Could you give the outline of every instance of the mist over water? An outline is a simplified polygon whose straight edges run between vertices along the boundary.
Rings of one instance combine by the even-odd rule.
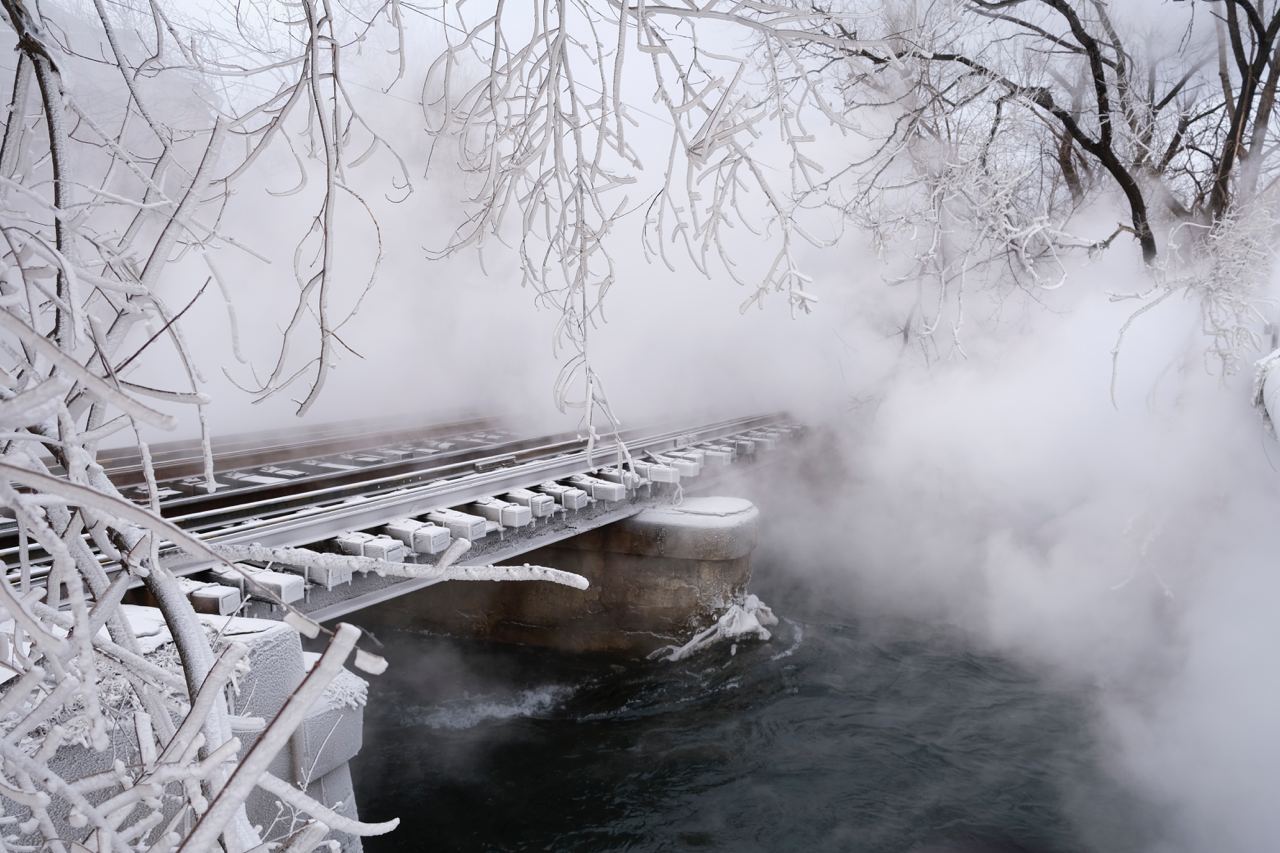
[[[594,336],[594,359],[623,424],[702,420],[786,408],[825,438],[819,452],[794,466],[796,476],[743,482],[735,491],[760,502],[768,522],[754,589],[789,622],[772,645],[680,665],[623,669],[517,651],[479,651],[410,635],[393,639],[390,674],[375,680],[357,794],[368,818],[402,817],[406,828],[369,849],[418,849],[416,823],[461,849],[685,849],[733,838],[746,849],[785,849],[793,837],[827,849],[905,850],[936,832],[1004,836],[1049,850],[1252,851],[1269,849],[1280,828],[1271,793],[1280,785],[1280,691],[1266,674],[1280,635],[1270,604],[1280,593],[1272,555],[1280,552],[1280,454],[1249,403],[1249,370],[1226,376],[1207,360],[1197,305],[1171,299],[1120,335],[1134,304],[1109,298],[1144,286],[1132,257],[1080,263],[1060,292],[972,294],[960,343],[904,341],[900,330],[915,294],[884,285],[892,263],[855,242],[812,259],[823,299],[814,315],[791,318],[780,303],[739,315],[740,289],[646,264],[634,244],[620,240],[622,278],[608,298],[608,323]],[[580,412],[556,413],[549,390],[558,364],[550,346],[554,320],[500,263],[482,275],[470,260],[387,271],[349,335],[365,358],[344,357],[311,421],[412,411],[426,421],[478,400],[522,431],[576,429]],[[253,407],[233,391],[215,396],[212,418],[221,431],[291,423],[285,398]],[[799,634],[804,638],[790,658],[772,658]],[[653,743],[674,757],[651,767]],[[760,740],[732,741],[742,731],[767,731]]]
[[[786,409],[815,435],[808,452],[730,489],[759,503],[766,523],[752,589],[784,619],[772,643],[715,649],[678,664],[644,664],[470,645],[403,631],[384,637],[391,669],[372,681],[364,749],[355,762],[360,813],[373,821],[400,816],[401,831],[366,843],[370,850],[826,849],[893,852],[936,843],[1000,843],[1033,850],[1252,853],[1280,848],[1280,683],[1275,676],[1280,592],[1280,447],[1251,403],[1253,343],[1237,344],[1234,362],[1216,361],[1211,322],[1193,287],[1157,304],[1147,300],[1158,285],[1124,236],[1098,258],[1076,253],[1034,286],[976,272],[962,297],[899,278],[922,247],[882,245],[833,217],[823,250],[797,250],[818,301],[812,315],[791,316],[783,296],[740,314],[747,292],[678,258],[671,270],[642,252],[643,199],[662,183],[669,128],[647,128],[628,137],[650,165],[606,241],[617,273],[591,341],[591,361],[623,426],[702,421]],[[394,168],[376,160],[351,167],[350,182],[369,200],[379,231],[345,208],[335,230],[335,317],[365,300],[348,324],[324,393],[306,420],[292,418],[305,381],[258,403],[248,391],[269,374],[298,293],[290,258],[316,209],[318,183],[287,196],[297,168],[284,150],[262,156],[226,204],[225,227],[249,250],[218,253],[235,321],[214,287],[182,319],[215,434],[406,414],[428,425],[464,414],[494,414],[525,435],[583,428],[580,410],[557,411],[551,388],[567,354],[553,348],[559,316],[520,282],[511,233],[498,233],[490,251],[428,260],[458,225],[470,192],[446,156],[429,166],[419,97],[421,62],[394,93],[381,92],[391,63],[374,42],[350,80],[418,186],[405,202],[388,198]],[[1211,37],[1167,14],[1178,2],[1109,4],[1157,46]],[[173,306],[187,305],[210,277],[195,246],[176,257],[157,290]],[[140,387],[187,388],[172,349],[155,349],[128,373]],[[1125,213],[1102,197],[1070,211],[1082,241],[1107,238]],[[770,262],[769,235],[736,231],[724,251],[742,270]],[[123,91],[112,75],[84,74],[83,101],[118,105]],[[187,120],[192,86],[155,80],[165,114]],[[1248,294],[1252,330],[1280,296],[1277,278]],[[814,150],[857,149],[864,141],[816,129]],[[295,339],[290,371],[308,362],[319,331]],[[185,406],[178,434],[142,433],[158,441],[197,434],[197,417]],[[385,253],[372,291],[362,292],[378,244]],[[415,40],[439,52],[439,31],[415,28]]]
[[[916,706],[938,711],[921,726],[971,725],[991,764],[968,764],[931,786],[888,774],[875,784],[911,795],[881,802],[882,819],[938,828],[903,803],[953,803],[955,814],[978,807],[961,796],[984,773],[1030,799],[988,797],[1026,815],[991,817],[997,827],[1052,849],[1252,852],[1271,848],[1280,831],[1272,792],[1280,788],[1280,688],[1266,676],[1280,633],[1270,605],[1280,594],[1273,556],[1280,551],[1280,452],[1250,404],[1249,352],[1226,373],[1212,360],[1199,306],[1191,298],[1168,300],[1120,334],[1139,302],[1119,298],[1151,286],[1133,251],[1072,261],[1061,290],[1034,292],[970,286],[962,317],[947,315],[931,339],[904,336],[921,291],[888,284],[902,259],[855,234],[803,259],[820,301],[814,314],[792,318],[780,300],[739,315],[744,291],[678,262],[674,271],[650,262],[627,223],[609,239],[619,275],[606,301],[607,323],[592,333],[592,359],[623,425],[719,418],[785,408],[827,438],[796,479],[742,483],[770,519],[755,589],[805,637],[791,658],[772,660],[775,650],[746,650],[728,662],[614,672],[611,666],[544,661],[549,677],[446,691],[528,652],[458,652],[458,666],[430,676],[409,653],[384,681],[407,667],[417,686],[374,688],[418,709],[417,722],[379,719],[365,746],[374,757],[406,727],[447,750],[543,724],[549,729],[536,772],[560,778],[575,766],[570,743],[590,744],[607,717],[637,740],[602,741],[602,748],[637,756],[643,728],[671,717],[691,733],[738,719],[748,728],[775,713],[789,721],[761,752],[821,759],[829,748],[855,769],[864,755],[894,755],[899,746],[872,737],[856,704],[876,699],[827,688],[924,669],[910,692],[886,706],[907,720]],[[348,345],[308,422],[408,413],[428,422],[479,409],[530,433],[580,428],[580,411],[557,412],[550,389],[563,357],[551,348],[557,316],[519,286],[518,265],[500,251],[427,262],[424,253],[455,226],[462,189],[446,169],[430,176],[408,204],[381,210],[387,256],[377,284],[342,336]],[[276,248],[294,245],[281,228],[298,202],[256,200],[231,213],[271,263],[228,262],[244,355],[261,372],[292,303]],[[208,412],[215,434],[294,424],[289,393],[255,405],[234,386],[254,373],[227,357],[228,320],[221,303],[209,298],[192,308],[193,342],[214,402]],[[431,782],[439,757],[423,752],[402,784],[456,797],[441,819],[484,824],[482,788],[448,788],[452,774],[500,781],[501,774],[465,764],[485,750],[467,748]],[[676,846],[701,844],[700,828],[681,841],[661,809],[638,818],[635,804],[594,815],[599,828],[611,813],[639,839],[644,825]],[[825,817],[787,821],[811,800],[798,794],[759,831],[773,850],[789,830],[838,825],[836,804]],[[774,703],[784,686],[817,690],[828,726],[818,732]],[[1040,721],[1040,743],[987,707],[959,699],[987,690]],[[421,121],[414,106],[388,100],[374,113],[393,142]],[[1145,806],[1117,820],[1086,793],[1095,783]],[[631,718],[632,701],[684,685],[692,698]],[[855,783],[832,770],[820,801],[860,803]],[[899,828],[866,835],[869,850],[925,840]],[[620,762],[590,769],[616,786],[644,769]],[[173,364],[151,364],[139,378],[160,387],[176,384]],[[755,786],[758,766],[735,756],[730,785]],[[1102,204],[1078,217],[1108,232],[1117,215]],[[401,817],[437,811],[428,799],[394,801]],[[406,138],[401,146],[414,173],[425,171],[425,151]],[[635,803],[680,789],[677,780],[656,778]],[[744,268],[757,261],[751,239],[732,248]],[[908,644],[878,658],[861,645],[899,642]],[[342,244],[357,251],[368,239],[353,229]],[[522,817],[545,826],[550,805]],[[353,276],[367,259],[344,255]],[[364,174],[361,182],[382,186],[386,175]],[[1016,743],[999,739],[1005,729],[1024,733]],[[938,628],[921,642],[919,625]],[[1010,679],[986,678],[1006,666]]]
[[[439,850],[784,850],[907,851],[919,845],[981,843],[1003,850],[1077,851],[1142,849],[1154,834],[1153,816],[1107,776],[1092,728],[1090,691],[1067,688],[1000,657],[976,651],[953,631],[913,620],[857,620],[850,611],[812,611],[797,587],[788,591],[785,566],[761,565],[755,586],[786,614],[771,643],[720,647],[679,664],[630,664],[460,643],[407,632],[387,637],[393,674],[373,687],[364,748],[353,766],[363,815],[401,815],[401,833],[367,842],[367,850],[418,850],[425,839]]]
[[[857,292],[828,309],[852,326],[828,351],[840,354],[834,366],[815,353],[834,338],[771,353],[791,379],[786,402],[814,428],[810,452],[728,488],[761,504],[766,524],[752,587],[785,621],[772,643],[711,652],[679,665],[565,659],[529,650],[486,649],[408,633],[390,638],[391,673],[375,684],[357,785],[365,815],[406,817],[406,832],[371,844],[370,849],[411,849],[421,831],[447,849],[808,849],[905,851],[934,841],[1007,843],[1048,851],[1253,851],[1269,849],[1280,828],[1270,803],[1280,759],[1280,700],[1267,658],[1280,640],[1269,602],[1280,592],[1272,565],[1280,535],[1272,521],[1280,500],[1272,443],[1248,403],[1248,373],[1225,378],[1205,365],[1195,305],[1173,303],[1127,332],[1112,383],[1112,351],[1129,310],[1098,292],[1022,311],[1010,303],[998,323],[971,331],[966,355],[930,364],[875,330],[876,315],[859,315]],[[749,376],[718,386],[712,374],[683,379],[730,407]],[[809,373],[789,359],[811,358]]]

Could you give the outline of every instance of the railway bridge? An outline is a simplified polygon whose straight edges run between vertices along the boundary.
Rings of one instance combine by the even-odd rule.
[[[457,633],[580,649],[645,653],[672,641],[741,591],[747,580],[756,514],[747,502],[697,496],[728,490],[742,473],[777,460],[805,431],[785,414],[774,413],[690,426],[633,429],[594,442],[574,433],[528,436],[490,419],[476,418],[437,424],[350,422],[303,432],[266,432],[214,441],[212,460],[195,441],[153,446],[149,472],[135,452],[103,452],[99,460],[125,496],[143,505],[157,505],[164,518],[222,552],[238,555],[235,570],[169,547],[167,564],[179,575],[196,611],[217,615],[281,616],[285,604],[323,623],[358,611]],[[442,582],[438,574],[360,571],[380,563],[430,567],[462,541],[467,565],[543,563],[590,579],[586,592],[533,584],[449,584],[429,595],[368,611]],[[0,527],[0,557],[12,566],[25,544],[12,522]],[[278,553],[357,556],[369,560],[268,559]]]
[[[233,561],[198,558],[168,542],[158,546],[209,630],[247,645],[249,668],[231,709],[238,719],[269,718],[282,708],[314,660],[286,614],[300,612],[318,623],[345,617],[367,629],[404,625],[488,639],[639,656],[679,645],[725,621],[744,601],[758,514],[749,501],[719,496],[737,491],[742,474],[757,480],[763,467],[783,462],[806,431],[784,414],[767,414],[694,426],[636,429],[594,442],[575,434],[524,436],[488,419],[461,420],[425,428],[418,424],[347,423],[299,433],[261,433],[216,441],[210,460],[198,443],[155,445],[147,465],[132,452],[100,453],[100,462],[126,498],[157,509],[165,519]],[[270,769],[343,815],[357,817],[349,763],[362,746],[364,682],[345,671],[310,712]],[[479,583],[448,581],[435,568],[462,551],[468,565],[543,563],[579,588],[547,583]],[[41,570],[41,558],[12,518],[0,520],[0,558],[13,567],[21,555],[52,606],[65,597]],[[126,612],[146,648],[157,654],[168,641],[165,626],[139,585]],[[59,751],[55,767],[64,778],[87,778],[103,770],[103,754],[77,746]],[[278,817],[274,799],[257,793],[248,803],[251,822],[266,826]],[[334,833],[344,851],[359,851],[359,839]],[[243,731],[243,750],[251,749],[257,734]],[[127,755],[137,747],[122,741],[113,749]]]

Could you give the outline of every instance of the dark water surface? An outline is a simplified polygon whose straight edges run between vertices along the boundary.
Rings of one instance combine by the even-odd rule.
[[[399,815],[402,828],[388,837],[366,840],[366,850],[731,851],[855,851],[901,853],[922,845],[982,840],[1000,850],[1065,851],[1139,850],[1144,846],[1137,811],[1099,769],[1099,748],[1090,739],[1088,696],[1049,685],[1005,661],[974,653],[947,631],[911,624],[864,626],[854,620],[789,616],[785,601],[770,601],[783,619],[770,643],[715,648],[678,664],[630,664],[466,643],[404,631],[383,635],[392,668],[372,683],[363,750],[353,764],[361,815],[375,821]]]

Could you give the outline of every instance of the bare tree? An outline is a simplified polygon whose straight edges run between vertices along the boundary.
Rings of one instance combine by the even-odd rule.
[[[669,245],[681,245],[704,273],[710,260],[749,288],[748,304],[779,290],[797,310],[814,301],[796,247],[831,243],[814,232],[808,210],[832,206],[882,242],[899,239],[917,262],[897,279],[920,289],[904,333],[927,341],[947,316],[957,343],[966,281],[1035,289],[1060,286],[1064,254],[1107,250],[1121,235],[1131,235],[1154,278],[1144,300],[1190,289],[1201,297],[1216,353],[1230,367],[1242,348],[1256,350],[1263,325],[1258,301],[1268,265],[1254,263],[1275,228],[1277,188],[1275,98],[1280,76],[1280,7],[1265,0],[1151,3],[1126,9],[1097,0],[953,0],[703,3],[546,0],[530,6],[499,3],[470,20],[448,18],[459,37],[441,62],[447,79],[470,53],[472,78],[446,101],[445,114],[469,141],[459,160],[479,180],[473,214],[458,243],[482,240],[507,214],[520,222],[520,250],[526,273],[542,292],[589,307],[612,280],[602,240],[633,202],[646,212],[646,245],[665,260]],[[665,180],[657,193],[635,203],[625,193],[641,164],[633,127],[648,125],[670,136],[664,162]],[[746,276],[726,246],[729,229],[744,225],[776,248],[775,262]],[[1119,197],[1129,215],[1108,232],[1078,237],[1100,199]],[[653,98],[660,115],[636,109],[623,87]],[[572,323],[578,338],[594,314],[584,306]],[[832,137],[845,140],[845,152],[833,155]]]
[[[1101,0],[927,0],[876,2],[545,0],[428,6],[396,0],[285,0],[202,10],[156,0],[93,5],[90,15],[45,2],[0,0],[16,61],[0,146],[0,500],[15,522],[21,557],[0,579],[0,602],[12,623],[0,636],[0,656],[15,674],[0,700],[0,760],[6,797],[27,811],[0,826],[5,841],[63,848],[52,814],[62,807],[96,849],[248,849],[262,841],[244,817],[243,802],[258,787],[311,817],[285,844],[312,850],[332,827],[361,834],[390,828],[349,822],[265,773],[266,763],[356,645],[358,631],[345,625],[332,634],[323,662],[242,759],[224,694],[244,648],[213,648],[161,556],[165,543],[214,560],[255,556],[303,563],[320,558],[303,552],[217,553],[162,520],[143,426],[171,426],[174,408],[208,406],[182,320],[197,299],[229,296],[216,258],[245,251],[223,215],[254,166],[282,153],[298,165],[293,192],[308,208],[292,257],[295,305],[272,363],[240,383],[258,399],[299,388],[299,414],[321,394],[351,312],[334,307],[344,216],[363,217],[377,251],[360,289],[373,284],[382,250],[378,219],[351,177],[371,157],[395,173],[393,196],[413,190],[408,167],[362,115],[344,72],[347,57],[367,43],[388,47],[404,75],[406,19],[442,21],[451,43],[425,72],[422,104],[436,144],[448,144],[473,183],[469,215],[443,251],[514,240],[526,282],[557,311],[568,357],[556,391],[562,405],[581,405],[593,440],[597,412],[617,424],[591,359],[590,339],[615,276],[607,239],[635,210],[651,257],[673,266],[675,248],[705,275],[726,274],[747,289],[743,309],[779,295],[793,312],[809,311],[817,298],[803,269],[805,247],[833,246],[830,211],[884,243],[906,242],[912,263],[897,279],[918,291],[903,337],[928,342],[946,321],[958,345],[966,283],[1029,289],[1060,287],[1065,253],[1106,251],[1130,235],[1153,277],[1139,312],[1176,291],[1196,293],[1224,365],[1259,347],[1266,307],[1259,297],[1276,231],[1280,3],[1261,0],[1167,3],[1160,10],[1181,27],[1177,39],[1149,39],[1148,22]],[[118,602],[131,582],[145,583],[159,603],[182,659],[180,676],[145,659]],[[127,722],[141,761],[92,779],[63,779],[48,766],[51,754],[72,740],[100,749]],[[149,508],[122,500],[95,458],[98,447],[125,434],[137,443],[151,489]],[[361,565],[363,570],[580,581],[541,571]],[[158,388],[136,379],[139,366],[163,353],[181,365],[185,387]],[[1079,235],[1100,199],[1121,198],[1126,219],[1104,233]],[[100,687],[109,682],[125,691],[128,719],[107,713]],[[656,189],[633,198],[642,167],[659,171]],[[195,297],[170,305],[171,282],[186,277]],[[743,232],[766,261],[738,257]],[[667,141],[651,164],[648,143],[656,126]],[[289,618],[308,633],[321,630],[296,612]],[[180,110],[163,95],[182,91]]]
[[[1032,261],[1083,244],[1066,236],[1098,195],[1119,194],[1130,214],[1110,236],[1082,243],[1092,251],[1107,247],[1121,233],[1133,235],[1162,295],[1189,288],[1200,296],[1215,354],[1229,370],[1240,351],[1257,351],[1265,323],[1258,305],[1270,268],[1268,246],[1277,222],[1277,132],[1272,120],[1280,74],[1280,4],[1240,0],[1222,3],[1148,4],[1148,8],[1121,8],[1096,0],[960,0],[920,5],[905,18],[859,18],[858,26],[833,19],[833,32],[848,41],[842,46],[817,45],[814,52],[828,59],[851,58],[842,86],[856,103],[885,90],[884,76],[899,81],[898,104],[908,104],[876,153],[883,159],[924,140],[942,147],[945,176],[977,166],[979,175],[1015,175],[1023,186],[1011,192],[1018,214],[998,216],[1015,227],[1006,244],[1017,249],[1020,269],[1033,271]],[[977,212],[1005,194],[980,190],[964,200],[963,211]],[[1028,247],[1022,227],[1038,219],[1047,225],[1037,246]],[[857,38],[879,34],[875,47],[858,47]],[[1151,20],[1156,11],[1172,18],[1156,29]],[[885,189],[872,180],[866,190]]]
[[[154,476],[140,426],[171,427],[170,405],[207,404],[179,322],[191,303],[175,310],[161,295],[160,285],[176,255],[206,254],[233,241],[220,233],[218,213],[236,179],[285,129],[297,104],[310,104],[310,117],[290,131],[309,133],[324,151],[325,193],[309,235],[320,243],[318,262],[299,261],[299,314],[314,310],[323,341],[305,409],[322,386],[332,328],[325,297],[327,263],[333,251],[330,217],[342,189],[343,143],[351,133],[337,66],[341,46],[329,3],[299,3],[282,47],[236,44],[156,3],[112,10],[96,2],[96,29],[52,6],[5,0],[2,7],[15,41],[17,63],[0,152],[4,371],[1,499],[13,516],[22,548],[17,573],[0,579],[3,610],[13,622],[5,636],[5,666],[19,673],[3,698],[5,797],[27,809],[30,817],[5,827],[6,845],[35,837],[55,849],[66,849],[50,814],[69,803],[71,821],[97,849],[209,849],[219,838],[227,849],[246,849],[261,841],[244,816],[243,802],[256,787],[290,787],[263,776],[265,766],[354,648],[359,631],[343,625],[334,635],[325,657],[241,764],[224,694],[245,647],[233,644],[217,654],[160,554],[162,542],[219,560],[205,545],[159,518]],[[178,680],[142,657],[132,628],[117,605],[135,579],[146,585],[163,612],[183,666]],[[274,93],[254,105],[204,89],[189,126],[174,125],[147,100],[159,85],[200,85],[219,78],[280,81]],[[47,763],[68,742],[103,751],[121,725],[132,725],[139,761],[91,780],[62,779]],[[149,511],[122,499],[94,458],[99,444],[123,430],[134,432],[152,494]],[[130,381],[129,374],[161,344],[185,367],[189,389],[157,389]],[[102,87],[120,93],[116,112],[76,95],[87,64],[104,61],[116,79]],[[348,821],[295,790],[289,800],[318,825],[362,834],[391,828]],[[124,685],[131,717],[107,712],[101,697],[107,685]],[[283,358],[297,319],[286,332],[280,361],[260,390],[266,394],[288,385]],[[230,138],[243,141],[248,153],[235,162],[225,151]]]
[[[0,499],[17,532],[19,559],[0,573],[0,666],[8,676],[0,697],[0,798],[6,804],[0,839],[6,849],[258,850],[265,841],[247,819],[243,803],[261,790],[301,816],[285,838],[267,838],[268,848],[311,851],[333,830],[358,835],[386,832],[397,823],[367,824],[342,816],[267,771],[269,764],[346,661],[375,674],[386,664],[356,645],[361,632],[346,624],[330,632],[281,602],[288,621],[305,634],[329,638],[321,660],[243,755],[228,697],[247,650],[237,642],[214,646],[166,563],[175,550],[229,566],[246,554],[218,552],[162,518],[145,427],[171,428],[175,407],[196,407],[203,426],[207,397],[184,330],[183,318],[197,300],[221,293],[235,315],[216,257],[246,250],[223,217],[229,201],[256,163],[284,152],[298,165],[295,192],[314,208],[300,220],[292,270],[297,302],[266,376],[246,386],[260,399],[301,384],[298,412],[305,413],[321,392],[348,316],[333,307],[340,210],[367,218],[378,252],[362,288],[371,286],[382,251],[377,219],[350,179],[352,170],[375,156],[400,176],[389,189],[399,195],[412,189],[405,163],[363,118],[342,74],[346,51],[376,37],[404,62],[399,0],[349,6],[328,0],[253,4],[207,12],[160,1],[93,5],[90,13],[49,3],[0,2],[17,61],[0,144]],[[414,566],[296,551],[264,555],[300,563],[339,559],[359,570],[439,579],[544,580],[582,586],[583,578],[538,567],[452,567],[468,543],[460,540],[437,566]],[[168,670],[146,656],[120,603],[128,587],[145,584],[161,611],[182,666]],[[124,500],[96,459],[100,445],[132,435],[145,471],[150,506]],[[50,762],[64,746],[100,752],[124,742],[129,758],[94,776],[64,779]],[[134,378],[144,361],[168,358],[181,366],[186,388],[155,387]],[[195,296],[175,306],[164,295],[195,276]],[[207,485],[212,490],[212,452],[204,431]],[[299,345],[311,329],[315,346]]]

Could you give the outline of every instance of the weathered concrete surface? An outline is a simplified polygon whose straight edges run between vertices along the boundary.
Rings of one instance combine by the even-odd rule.
[[[545,583],[509,583],[446,582],[360,612],[356,623],[407,626],[497,641],[545,646],[573,652],[606,652],[640,657],[667,645],[680,644],[713,620],[718,612],[743,593],[750,576],[750,559],[756,543],[760,512],[748,501],[732,497],[689,498],[679,506],[648,509],[628,519],[526,554],[520,561],[583,574],[592,584],[585,592]]]
[[[268,772],[303,789],[339,813],[356,819],[356,802],[351,790],[348,762],[362,747],[363,709],[367,694],[367,682],[345,669],[332,681],[291,738],[289,746],[274,757]],[[284,623],[267,623],[282,629],[271,632],[273,642],[250,645],[248,685],[241,686],[234,710],[240,715],[274,718],[320,655],[302,651],[298,633]],[[284,807],[266,792],[256,791],[245,806],[251,823],[259,827],[265,840],[281,840],[302,825],[307,817]],[[362,847],[360,838],[336,832],[328,837],[338,841],[343,853],[359,853]],[[243,757],[258,739],[258,733],[240,734]],[[328,785],[318,783],[332,777]],[[262,620],[237,620],[254,623]]]

